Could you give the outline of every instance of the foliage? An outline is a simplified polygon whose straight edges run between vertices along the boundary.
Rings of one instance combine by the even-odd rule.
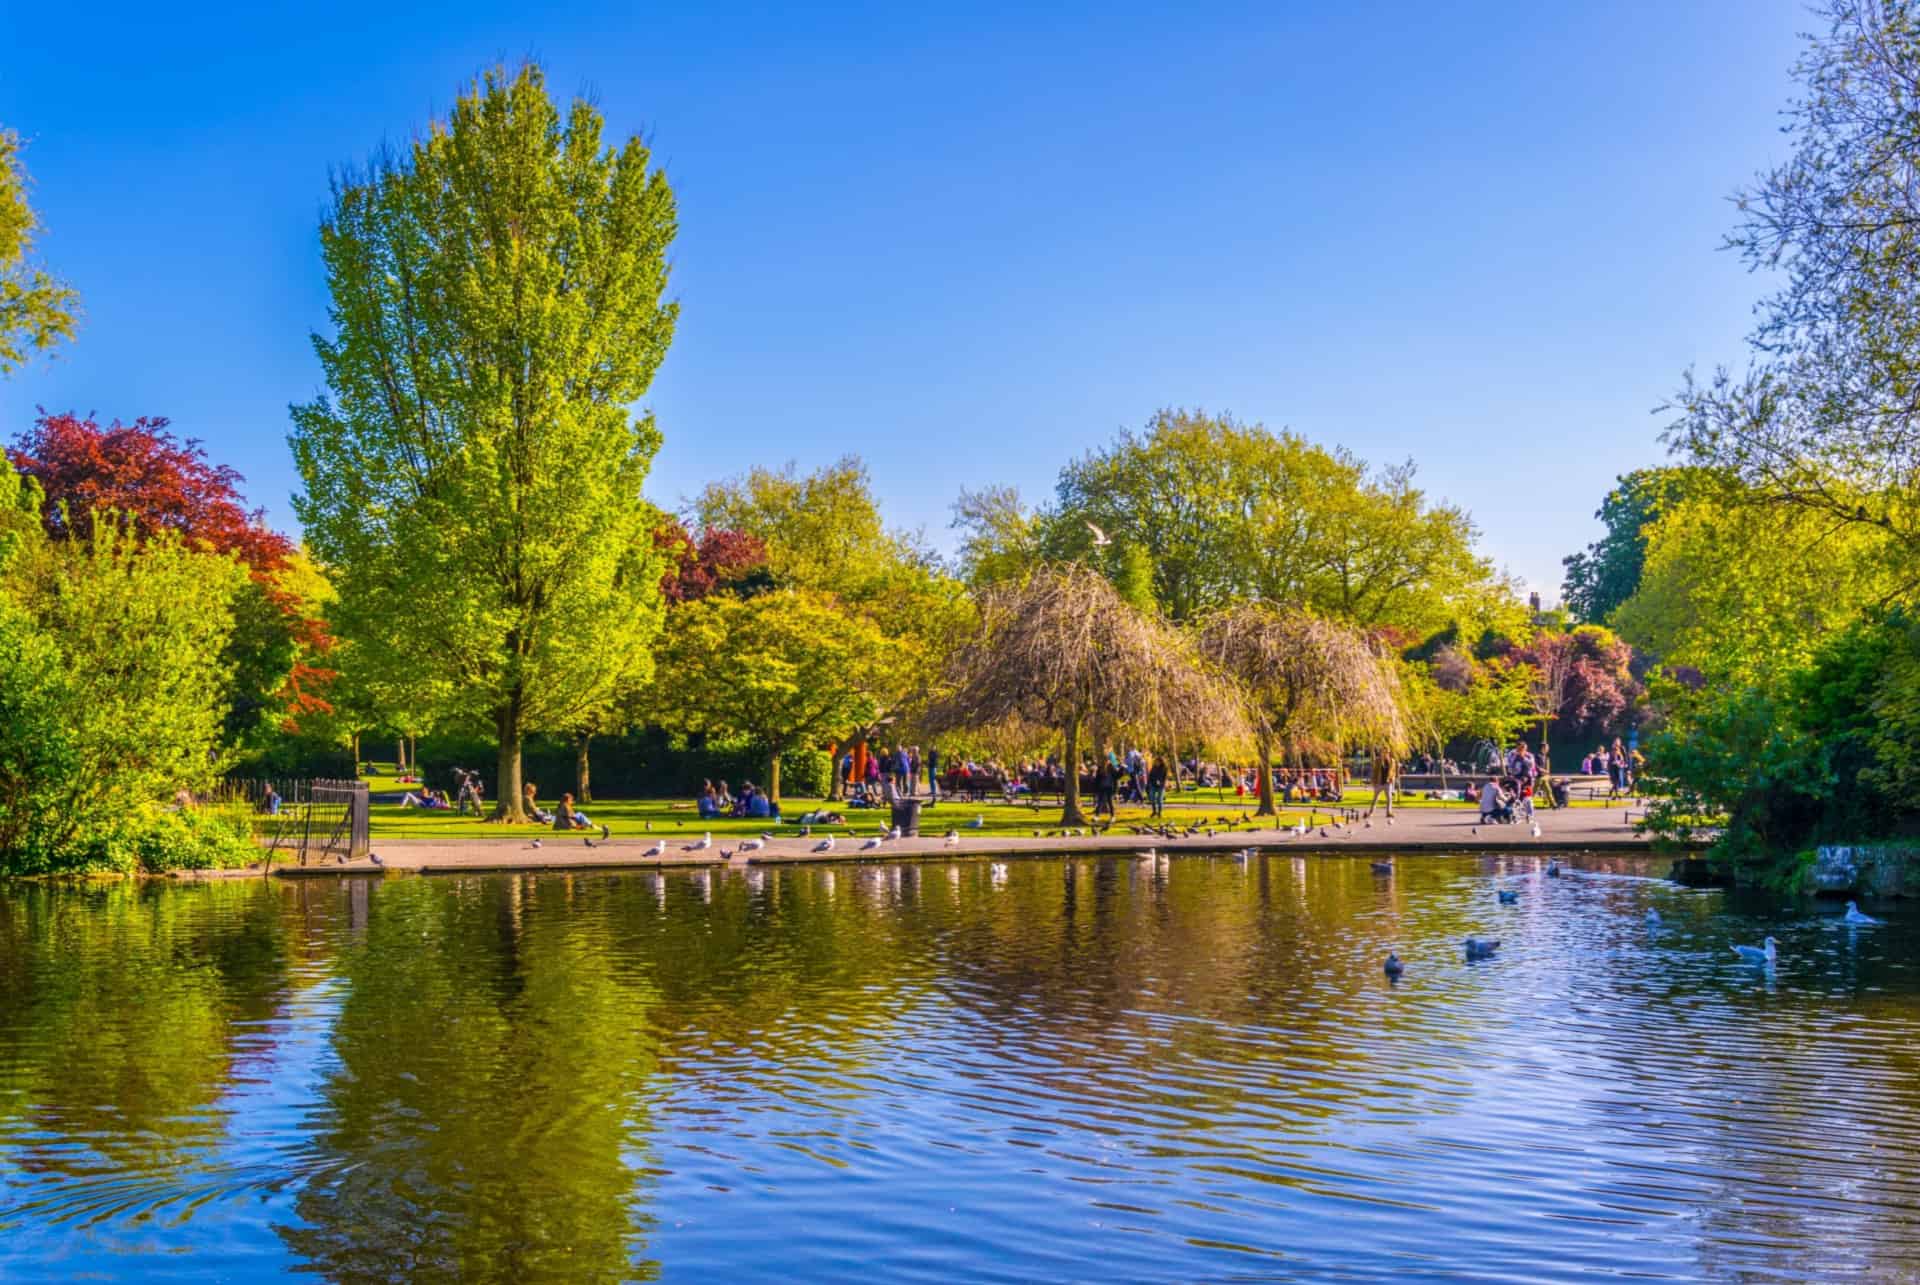
[[[913,557],[914,551],[899,537],[886,531],[865,464],[851,455],[804,477],[791,464],[780,470],[756,467],[738,477],[709,484],[695,501],[694,512],[703,540],[721,531],[752,537],[764,546],[769,567],[777,582],[857,597],[863,584],[888,565]]]
[[[1550,755],[1551,733],[1557,728],[1571,735],[1610,733],[1616,729],[1644,693],[1631,671],[1632,649],[1608,629],[1597,625],[1583,625],[1567,631],[1553,628],[1541,628],[1527,645],[1513,650],[1508,659],[1526,668],[1526,687],[1531,713],[1539,723],[1542,753]]]
[[[1512,743],[1534,717],[1531,689],[1535,675],[1531,667],[1502,658],[1483,662],[1461,647],[1449,646],[1442,648],[1433,661],[1424,665],[1426,681],[1410,681],[1403,685],[1413,709],[1409,722],[1423,743],[1440,754],[1456,742],[1489,742],[1500,746]]]
[[[20,156],[21,142],[16,133],[0,127],[0,376],[20,367],[32,352],[49,350],[56,342],[73,338],[79,301],[74,291],[44,271],[31,265],[33,241],[39,222],[27,198],[30,181]]]
[[[668,564],[661,583],[663,599],[670,604],[703,598],[714,592],[748,594],[771,586],[766,543],[758,537],[741,531],[704,530],[697,542],[678,519],[670,519],[654,531],[655,546],[665,555]]]
[[[291,441],[305,487],[294,507],[340,594],[336,623],[370,671],[399,685],[427,667],[445,684],[451,708],[484,710],[498,736],[500,816],[519,819],[520,742],[527,729],[576,727],[645,675],[658,622],[662,560],[650,536],[660,521],[640,490],[660,436],[650,417],[634,418],[628,408],[646,392],[672,337],[678,307],[663,301],[676,216],[673,194],[637,136],[615,149],[603,147],[601,115],[580,99],[563,116],[549,98],[539,69],[489,71],[402,155],[337,184],[321,234],[335,336],[314,338],[331,394],[294,409]]]
[[[675,608],[663,637],[658,676],[647,702],[654,718],[667,727],[725,738],[748,737],[767,750],[767,792],[777,800],[781,794],[780,767],[783,754],[823,742],[847,727],[871,723],[892,683],[896,645],[865,617],[843,610],[831,597],[810,589],[789,589],[743,598],[716,595]]]
[[[1249,733],[1240,695],[1199,658],[1189,640],[1162,620],[1129,606],[1106,579],[1083,567],[1070,564],[1042,568],[1022,582],[989,587],[979,597],[979,620],[971,637],[950,654],[942,693],[925,715],[925,727],[934,734],[1011,727],[1061,735],[1068,772],[1062,824],[1080,824],[1078,777],[1083,732],[1092,731],[1097,751],[1107,736],[1129,734],[1144,743],[1245,742]]]
[[[1640,590],[1614,613],[1619,634],[1668,665],[1693,666],[1713,680],[1740,683],[1770,683],[1805,663],[1824,637],[1843,627],[1895,588],[1901,575],[1895,549],[1884,534],[1856,526],[1839,526],[1811,511],[1750,503],[1747,491],[1737,490],[1687,498],[1666,512],[1649,531],[1646,567]]]
[[[1641,582],[1647,547],[1647,529],[1670,507],[1684,497],[1695,471],[1671,467],[1640,469],[1620,476],[1594,516],[1607,527],[1604,537],[1562,560],[1566,570],[1562,594],[1569,609],[1581,620],[1600,624],[1637,591]]]
[[[1913,86],[1920,73],[1920,21],[1915,0],[1831,0],[1816,10],[1827,22],[1794,69],[1804,93],[1785,112],[1792,155],[1738,197],[1743,220],[1729,241],[1754,269],[1785,271],[1785,284],[1762,308],[1753,365],[1740,377],[1723,370],[1703,382],[1689,377],[1676,397],[1670,439],[1683,458],[1729,473],[1763,503],[1808,514],[1833,526],[1876,533],[1904,549],[1910,590],[1920,544],[1920,409],[1912,394],[1920,374],[1920,190],[1910,178],[1920,163],[1920,116],[1913,111]]]
[[[1358,747],[1397,758],[1409,748],[1408,707],[1397,668],[1356,630],[1303,612],[1251,604],[1214,613],[1198,627],[1199,648],[1241,692],[1262,765],[1271,763],[1274,745],[1292,757],[1311,749],[1339,753]],[[1259,815],[1273,814],[1271,774],[1259,773]]]
[[[101,843],[178,791],[208,785],[216,768],[226,674],[220,658],[232,625],[231,598],[246,582],[243,570],[226,558],[190,549],[168,532],[139,543],[130,529],[97,523],[86,541],[17,545],[0,581],[0,704],[9,737],[30,738],[0,756],[0,862],[17,871],[71,868],[104,859]]]

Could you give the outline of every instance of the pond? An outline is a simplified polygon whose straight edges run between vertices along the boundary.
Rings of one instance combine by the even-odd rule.
[[[296,1269],[336,1279],[1288,1279],[1822,1276],[1920,1274],[1920,914],[1894,910],[1883,927],[1847,928],[1823,907],[1748,907],[1651,879],[1632,861],[1589,862],[1557,879],[1530,858],[1405,857],[1383,875],[1366,859],[1256,859],[1050,860],[667,872],[0,888],[0,1279],[248,1279]],[[1773,934],[1781,947],[1771,972],[1740,965],[1727,948]],[[1467,964],[1460,945],[1469,932],[1502,939],[1496,959]],[[1390,948],[1408,965],[1397,985],[1381,969]]]

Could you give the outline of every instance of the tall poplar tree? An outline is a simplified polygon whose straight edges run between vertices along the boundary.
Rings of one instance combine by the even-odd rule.
[[[659,620],[661,563],[650,534],[661,516],[641,498],[642,484],[661,438],[650,416],[630,409],[646,392],[671,340],[678,306],[663,299],[677,215],[673,193],[639,138],[604,147],[600,113],[578,99],[562,115],[536,66],[488,71],[410,148],[336,184],[320,231],[335,335],[314,337],[330,393],[293,409],[292,445],[305,487],[294,503],[311,546],[339,587],[338,629],[380,673],[437,673],[457,714],[485,717],[498,735],[497,817],[520,820],[521,742],[526,731],[572,728],[646,673]]]

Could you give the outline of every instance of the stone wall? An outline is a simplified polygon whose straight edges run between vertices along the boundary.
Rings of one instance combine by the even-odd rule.
[[[1909,841],[1843,845],[1829,845],[1818,848],[1812,874],[1813,888],[1816,893],[1853,893],[1874,898],[1920,895],[1920,844]]]

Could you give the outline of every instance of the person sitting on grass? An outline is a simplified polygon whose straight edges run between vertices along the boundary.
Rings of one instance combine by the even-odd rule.
[[[699,817],[704,820],[713,819],[719,815],[717,795],[711,780],[705,780],[697,802],[697,809]]]
[[[723,778],[718,784],[715,795],[715,803],[718,815],[730,815],[734,801],[727,783]]]
[[[584,830],[591,828],[591,822],[585,813],[575,810],[573,794],[564,792],[553,816],[552,826],[557,830]]]
[[[268,815],[277,815],[281,808],[281,798],[271,784],[269,783],[260,802],[259,810]]]
[[[523,788],[523,808],[529,819],[539,824],[549,824],[553,819],[553,815],[540,809],[536,800],[537,791],[534,783],[526,782]]]

